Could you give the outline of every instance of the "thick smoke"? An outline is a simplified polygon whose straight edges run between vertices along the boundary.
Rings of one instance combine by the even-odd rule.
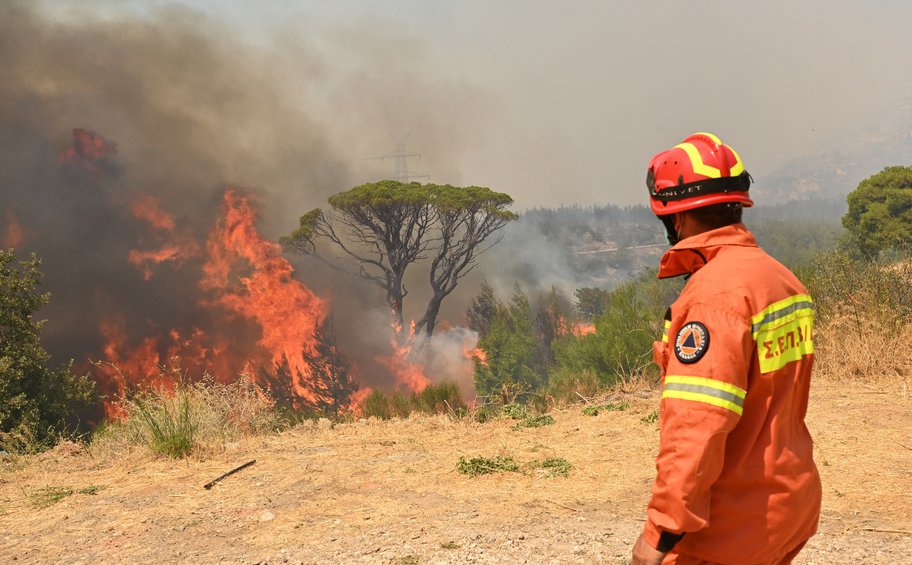
[[[338,70],[326,62],[320,50],[286,37],[267,46],[254,46],[232,37],[234,32],[188,10],[171,8],[140,17],[103,20],[86,14],[52,18],[34,3],[15,1],[0,4],[0,208],[0,243],[41,256],[52,303],[42,315],[50,320],[43,335],[56,361],[105,358],[105,324],[118,326],[126,343],[141,344],[147,336],[176,328],[186,331],[213,324],[195,291],[206,270],[204,245],[221,215],[223,193],[228,186],[241,187],[261,209],[260,229],[272,239],[293,229],[298,213],[323,204],[328,195],[371,179],[357,158],[385,153],[391,144],[389,133],[411,128],[440,155],[421,164],[457,184],[453,166],[474,125],[458,116],[481,92],[455,81],[419,78],[432,61],[418,61],[414,76],[389,72],[390,50],[407,49],[409,40],[353,31],[336,36],[356,62]],[[388,320],[364,314],[379,302],[379,291],[361,281],[316,270],[310,263],[300,263],[296,276],[330,304],[340,347],[359,368],[363,385],[389,388],[397,381],[373,360],[389,351]],[[239,322],[218,329],[237,343],[258,340],[255,329]],[[147,258],[168,243],[178,246],[160,265]]]

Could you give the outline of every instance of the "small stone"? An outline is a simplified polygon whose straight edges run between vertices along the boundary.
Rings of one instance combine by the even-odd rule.
[[[266,510],[260,514],[259,519],[260,522],[265,522],[273,520],[275,517],[274,513],[268,510]]]

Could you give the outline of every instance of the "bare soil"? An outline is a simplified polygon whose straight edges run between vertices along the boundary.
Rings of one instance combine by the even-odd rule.
[[[653,477],[658,425],[641,420],[658,406],[656,391],[628,393],[629,409],[585,417],[579,405],[553,411],[553,426],[513,429],[514,420],[500,420],[481,424],[438,416],[387,422],[367,421],[332,426],[327,422],[231,444],[223,454],[202,461],[154,459],[141,449],[115,454],[69,446],[26,460],[8,460],[0,466],[0,561],[48,563],[177,562],[432,564],[543,563],[627,563],[631,546],[640,531]],[[819,382],[813,388],[809,419],[825,491],[820,530],[797,560],[796,564],[912,563],[912,398],[902,383],[878,386]],[[473,477],[455,471],[459,457],[510,455],[520,463],[561,456],[574,465],[569,478],[546,477],[538,473],[503,473]],[[74,493],[38,508],[35,494],[45,487],[68,488]],[[253,458],[257,462],[206,491],[202,485],[232,468]]]

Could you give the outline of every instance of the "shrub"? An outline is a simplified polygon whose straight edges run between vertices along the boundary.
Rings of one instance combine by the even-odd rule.
[[[453,382],[445,381],[443,382],[430,384],[421,391],[407,394],[400,391],[396,391],[389,395],[375,389],[360,403],[359,408],[360,415],[365,418],[374,417],[385,420],[395,417],[404,419],[414,412],[429,414],[448,413],[452,415],[463,414],[467,413],[466,406],[461,397],[458,385]]]
[[[528,428],[534,428],[547,426],[553,424],[554,420],[552,416],[547,414],[535,416],[525,416],[520,422],[513,426],[513,429]]]
[[[553,342],[557,364],[551,375],[548,392],[555,399],[566,400],[578,394],[591,396],[597,391],[618,381],[639,374],[657,375],[652,362],[652,343],[661,336],[661,323],[665,309],[679,290],[682,282],[656,280],[654,271],[646,271],[635,279],[619,287],[608,295],[604,313],[595,319],[596,332],[584,335],[568,335]]]
[[[815,337],[816,374],[825,375],[839,379],[853,379],[908,374],[912,369],[912,359],[907,341],[912,323],[912,262],[908,259],[893,262],[856,260],[842,250],[820,254],[811,266],[798,272],[815,301],[817,313]]]
[[[562,458],[549,458],[539,461],[533,461],[525,465],[527,469],[543,477],[568,477],[573,466],[568,461]]]
[[[458,472],[472,476],[502,472],[516,472],[521,469],[512,456],[496,456],[492,458],[483,457],[479,456],[468,459],[464,457],[460,457],[456,467]]]
[[[33,320],[33,315],[50,300],[49,294],[38,294],[37,289],[42,279],[39,260],[33,256],[29,261],[16,262],[12,251],[0,251],[0,448],[12,451],[24,449],[40,449],[53,445],[58,438],[75,433],[80,427],[79,415],[96,403],[94,383],[84,376],[75,376],[68,366],[48,368],[49,355],[40,344],[40,332],[43,322]]]
[[[629,408],[629,401],[622,401],[618,403],[608,403],[596,405],[590,405],[583,408],[582,413],[588,416],[596,416],[603,411],[623,411]]]
[[[173,397],[154,395],[148,400],[142,397],[137,397],[134,401],[138,410],[137,415],[149,438],[149,447],[154,453],[166,455],[175,458],[181,458],[189,454],[193,447],[197,425],[191,417],[190,401],[186,389],[180,388]]]
[[[145,445],[155,453],[177,458],[192,454],[200,456],[224,450],[227,443],[244,437],[273,433],[295,423],[293,418],[277,409],[273,400],[255,384],[246,379],[227,384],[217,383],[209,376],[198,382],[188,383],[179,380],[173,390],[163,388],[141,392],[117,402],[117,410],[123,414],[122,420],[108,422],[96,431],[92,445],[96,451],[117,450],[120,445]]]

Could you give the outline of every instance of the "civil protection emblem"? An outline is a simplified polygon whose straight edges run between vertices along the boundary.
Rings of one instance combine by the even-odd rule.
[[[693,321],[685,324],[679,331],[676,338],[674,347],[676,356],[680,362],[687,364],[695,363],[703,357],[708,349],[710,336],[706,326],[699,322]]]

